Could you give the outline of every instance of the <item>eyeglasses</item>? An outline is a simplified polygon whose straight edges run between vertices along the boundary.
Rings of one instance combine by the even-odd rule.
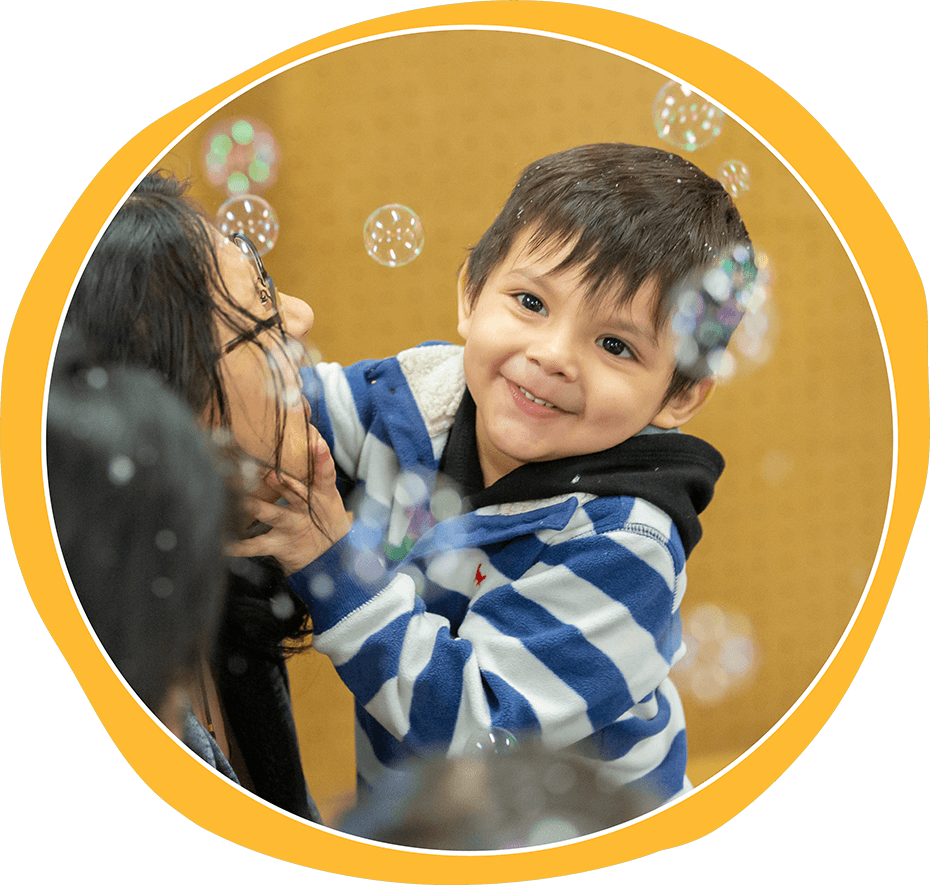
[[[283,325],[279,310],[275,288],[272,278],[267,274],[257,248],[247,236],[241,233],[235,233],[230,238],[243,252],[251,257],[256,266],[260,283],[270,298],[274,313],[269,317],[256,323],[252,329],[242,333],[227,343],[223,348],[223,354],[227,353],[243,343],[254,340],[258,334],[268,329],[277,328],[283,332]]]

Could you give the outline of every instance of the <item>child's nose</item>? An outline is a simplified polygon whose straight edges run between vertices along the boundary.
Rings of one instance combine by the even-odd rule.
[[[578,366],[576,349],[570,335],[566,332],[552,331],[533,340],[526,351],[527,358],[532,362],[540,366],[543,371],[550,375],[559,375],[570,381],[576,380],[578,376]]]

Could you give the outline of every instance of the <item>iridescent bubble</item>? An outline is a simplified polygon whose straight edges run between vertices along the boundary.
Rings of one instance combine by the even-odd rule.
[[[259,193],[276,181],[280,151],[270,130],[259,121],[248,118],[235,118],[220,122],[210,130],[203,143],[204,162],[208,179],[212,185],[222,189],[228,194]]]
[[[101,367],[92,367],[87,372],[85,377],[88,385],[95,390],[102,390],[108,385],[108,375],[105,369]]]
[[[687,649],[686,655],[676,666],[676,685],[702,703],[713,704],[720,702],[735,689],[745,684],[757,670],[761,656],[752,623],[745,614],[709,603],[698,606],[689,613],[684,622],[684,639]]]
[[[376,209],[366,220],[363,231],[365,247],[369,255],[380,264],[391,267],[397,267],[407,264],[416,258],[422,250],[424,242],[423,226],[418,216],[409,208],[400,204],[389,204]]]
[[[462,513],[463,506],[461,496],[453,489],[449,487],[436,489],[430,500],[430,510],[435,519],[440,522],[444,520],[456,517]]]
[[[719,167],[717,177],[729,193],[735,199],[750,189],[751,176],[748,167],[739,160],[728,160]]]
[[[260,255],[264,255],[274,247],[279,233],[279,223],[274,209],[264,198],[251,194],[243,194],[229,199],[220,206],[216,218],[217,226],[221,234],[227,238],[236,233],[244,233],[255,245]]]
[[[175,549],[178,542],[177,535],[171,529],[164,529],[157,532],[155,539],[155,546],[162,552],[169,552]]]
[[[726,115],[711,102],[694,92],[688,87],[675,81],[669,81],[659,91],[653,103],[653,121],[660,138],[682,150],[691,151],[704,147],[720,134]]]
[[[487,731],[473,735],[466,745],[465,752],[468,755],[485,758],[504,755],[516,749],[518,745],[517,740],[513,734],[504,728],[492,727]]]
[[[296,609],[293,599],[288,593],[282,592],[272,597],[270,601],[270,605],[273,616],[280,620],[285,620],[291,617],[294,613]]]

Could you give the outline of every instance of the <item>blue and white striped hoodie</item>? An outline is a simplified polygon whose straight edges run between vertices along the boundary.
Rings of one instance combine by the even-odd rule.
[[[685,589],[685,558],[701,533],[697,515],[707,504],[724,462],[712,447],[680,432],[639,435],[606,453],[522,467],[462,503],[437,481],[437,471],[465,393],[462,347],[432,342],[384,360],[363,361],[347,368],[325,363],[304,374],[304,387],[339,470],[355,486],[349,505],[355,516],[350,534],[290,580],[293,588],[310,607],[316,649],[329,656],[356,700],[359,779],[371,783],[409,755],[466,753],[477,738],[496,727],[600,760],[609,778],[649,789],[659,804],[687,787],[685,717],[668,671],[684,653],[679,608]]]

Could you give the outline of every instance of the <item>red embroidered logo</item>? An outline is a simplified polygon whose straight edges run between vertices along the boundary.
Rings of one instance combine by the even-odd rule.
[[[482,574],[481,569],[481,565],[479,564],[476,570],[475,579],[475,583],[479,586],[486,579],[486,575]]]

